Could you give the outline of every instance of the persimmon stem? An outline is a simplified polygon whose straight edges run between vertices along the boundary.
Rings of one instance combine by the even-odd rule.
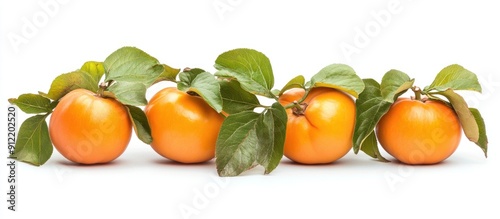
[[[411,88],[412,90],[415,94],[415,100],[421,101],[422,100],[421,93],[422,92],[421,88],[417,86],[414,86]]]
[[[106,82],[101,82],[99,85],[99,90],[98,88],[97,95],[100,97],[104,97],[104,92],[108,87],[108,83]]]

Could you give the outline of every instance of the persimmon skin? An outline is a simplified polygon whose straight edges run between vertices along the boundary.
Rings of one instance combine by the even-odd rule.
[[[119,157],[126,149],[131,139],[132,125],[126,107],[115,99],[99,97],[98,95],[90,91],[83,89],[76,89],[63,96],[51,115],[49,126],[49,131],[50,137],[54,146],[64,157],[73,162],[81,164],[94,164],[107,163],[112,161]]]
[[[292,108],[286,110],[288,117],[286,136],[284,148],[284,155],[292,161],[303,164],[322,164],[331,163],[341,158],[347,154],[352,147],[352,140],[355,122],[355,116],[356,112],[354,100],[348,95],[340,91],[330,88],[313,88],[304,102],[307,106],[302,115],[295,115]],[[279,102],[284,106],[301,99],[305,93],[305,90],[300,88],[294,88],[287,91],[279,97]]]
[[[162,90],[155,94],[151,99],[145,110],[152,132],[153,141],[151,145],[154,150],[163,157],[182,163],[199,163],[209,161],[215,157],[215,148],[217,139],[224,117],[213,109],[199,96],[193,96],[174,88],[170,87]]]
[[[399,98],[391,107],[387,113],[382,117],[377,126],[376,133],[378,139],[385,151],[403,163],[416,165],[421,164],[435,164],[441,162],[451,156],[457,148],[461,140],[462,130],[458,117],[453,109],[442,102],[431,100],[422,101],[405,98]]]

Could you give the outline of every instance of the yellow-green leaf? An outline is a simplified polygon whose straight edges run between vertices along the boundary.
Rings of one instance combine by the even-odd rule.
[[[156,83],[162,81],[170,81],[175,82],[176,80],[177,75],[180,73],[180,69],[174,68],[171,67],[165,64],[162,65],[164,69],[163,71],[158,77],[155,82]]]
[[[102,62],[92,61],[87,61],[89,62],[85,62],[80,69],[82,71],[86,72],[92,76],[93,77],[96,84],[99,84],[100,81],[105,72],[105,70]]]
[[[479,127],[473,114],[469,109],[467,104],[463,97],[456,93],[452,89],[448,89],[448,90],[437,93],[444,96],[449,100],[449,101],[457,114],[465,134],[468,139],[473,142],[478,142],[480,134],[479,131]]]
[[[479,129],[479,136],[478,141],[475,142],[477,146],[478,145],[483,151],[486,158],[487,157],[488,145],[488,140],[486,132],[486,128],[485,123],[480,113],[477,109],[473,108],[469,108],[475,119]]]
[[[49,91],[47,95],[50,99],[54,100],[58,100],[73,90],[81,88],[96,92],[98,88],[98,84],[96,82],[94,77],[86,72],[79,70],[76,71],[60,75],[54,79],[52,83]]]
[[[432,90],[439,91],[445,91],[449,89],[456,90],[468,90],[480,92],[483,91],[477,77],[474,73],[457,64],[452,65],[448,66],[441,70],[437,75],[435,79],[432,84],[424,89],[425,93]]]
[[[304,88],[305,86],[305,80],[304,76],[300,75],[298,76],[297,76],[292,79],[281,89],[277,95],[280,96],[285,92],[290,89],[295,88]]]

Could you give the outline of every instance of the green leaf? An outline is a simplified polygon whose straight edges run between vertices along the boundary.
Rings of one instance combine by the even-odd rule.
[[[274,85],[274,77],[270,61],[263,53],[250,49],[235,49],[219,55],[215,62],[215,68],[219,70],[215,75],[221,77],[235,78],[240,82],[243,89],[253,94],[274,98],[274,96],[270,91]]]
[[[414,79],[410,79],[408,75],[400,71],[392,69],[383,76],[380,86],[381,90],[381,94],[384,99],[389,102],[395,101],[398,97],[404,93],[413,86]]]
[[[198,74],[206,72],[208,72],[203,69],[199,68],[186,68],[182,71],[184,72],[188,72],[192,74],[190,75],[194,75],[196,76]]]
[[[259,119],[260,114],[250,111],[246,111],[229,115],[223,122],[216,144],[216,161],[217,171],[220,176],[236,176],[249,169],[254,166],[254,165],[259,147],[259,141],[256,132],[256,124]]]
[[[60,75],[54,79],[47,95],[50,99],[54,100],[58,100],[64,96],[68,93],[76,89],[80,88],[89,90],[95,92],[98,90],[98,85],[95,81],[94,77],[86,72],[78,70],[78,71],[68,73]]]
[[[377,139],[374,131],[373,130],[363,142],[361,146],[361,150],[371,157],[380,161],[385,162],[390,162],[390,161],[386,159],[381,155],[379,150],[378,147]]]
[[[304,88],[305,86],[305,80],[304,76],[300,75],[299,75],[289,81],[279,92],[277,96],[280,96],[286,91],[293,88]]]
[[[160,76],[165,70],[164,66],[159,63],[158,60],[139,49],[132,47],[123,47],[112,53],[104,62],[104,67],[106,71],[106,82],[112,81],[114,83],[107,89],[112,92],[113,92],[118,100],[123,103],[129,105],[146,105],[147,101],[145,97],[146,89],[152,85]]]
[[[384,74],[381,84],[372,79],[364,79],[365,88],[356,102],[357,113],[356,111],[356,124],[353,139],[353,149],[355,153],[358,153],[360,149],[369,155],[381,161],[388,161],[380,155],[376,142],[376,138],[373,133],[375,128],[382,116],[386,114],[395,100],[413,86],[414,79],[410,79],[408,75],[400,71],[393,69]]]
[[[147,144],[151,144],[152,140],[151,131],[146,115],[143,110],[137,107],[129,105],[126,105],[127,108],[129,113],[129,116],[132,122],[134,130],[139,139],[143,142]]]
[[[257,158],[257,162],[265,168],[265,174],[268,174],[274,170],[279,164],[283,156],[283,151],[286,132],[287,118],[287,114],[283,106],[278,103],[274,103],[271,108],[267,109],[257,122],[256,129],[257,133],[257,137],[259,141],[259,146]]]
[[[43,165],[51,156],[53,151],[53,147],[49,135],[48,128],[47,124],[45,120],[48,114],[46,115],[36,115],[25,120],[22,124],[19,130],[18,138],[16,143],[16,147],[14,153],[10,157],[16,159],[20,161],[29,163],[38,166]]]
[[[218,79],[220,89],[223,100],[223,111],[227,113],[232,114],[248,110],[252,111],[252,110],[257,107],[261,105],[258,99],[255,95],[248,92],[242,89],[239,82],[235,80]]]
[[[340,90],[345,92],[357,98],[364,89],[364,83],[350,66],[343,64],[334,64],[327,66],[321,70],[315,75],[311,79],[311,87],[328,87]]]
[[[175,82],[176,80],[176,78],[180,71],[180,69],[173,68],[165,64],[162,65],[164,70],[163,71],[154,82],[155,83],[162,81],[170,81]]]
[[[196,68],[194,69],[187,69],[180,73],[179,76],[180,82],[178,88],[179,89],[181,90],[182,87],[189,87],[192,82],[199,74],[204,73],[208,73],[202,69]]]
[[[9,99],[9,102],[16,105],[24,112],[29,114],[48,113],[52,112],[51,101],[47,98],[37,94],[21,94],[16,100],[15,98]]]
[[[126,81],[122,81],[119,86],[116,84],[112,84],[109,88],[112,94],[108,94],[104,96],[113,96],[126,105],[141,106],[147,104],[147,100],[145,96],[147,88],[144,84]]]
[[[458,116],[464,132],[466,136],[470,141],[474,142],[478,142],[480,133],[479,134],[479,129],[478,125],[474,116],[469,109],[467,104],[463,97],[456,93],[452,89],[448,89],[448,90],[437,93],[446,97],[450,102]]]
[[[365,85],[365,89],[360,95],[356,102],[356,122],[355,129],[353,137],[353,149],[356,154],[358,153],[364,142],[374,130],[381,117],[387,113],[391,106],[393,102],[387,101],[383,98],[381,93],[380,86],[375,80],[371,79],[363,79]]]
[[[215,110],[219,113],[223,110],[223,101],[220,90],[220,86],[217,80],[213,75],[207,72],[197,73],[186,72],[182,72],[179,77],[180,77],[181,81],[178,85],[178,89],[182,91],[189,92],[193,92],[200,96]]]
[[[84,63],[80,70],[88,73],[89,74],[94,78],[95,84],[99,84],[100,81],[105,72],[105,70],[102,62],[90,61]]]
[[[441,91],[445,91],[449,89],[456,90],[470,90],[479,92],[483,91],[476,75],[470,71],[459,65],[454,64],[449,66],[448,66],[441,70],[436,77],[432,84],[424,89],[425,93],[431,90]]]
[[[487,157],[488,141],[487,135],[486,132],[486,127],[483,119],[480,113],[477,109],[473,108],[469,108],[469,109],[473,115],[478,125],[479,131],[479,136],[478,141],[475,142],[483,151],[485,155],[485,157]]]
[[[274,103],[271,107],[259,114],[252,111],[245,111],[238,113],[229,115],[223,123],[218,138],[216,148],[216,163],[218,172],[220,176],[236,176],[258,164],[262,165],[265,169],[265,174],[272,172],[279,164],[282,158],[286,131],[287,115],[285,109],[278,103]]]

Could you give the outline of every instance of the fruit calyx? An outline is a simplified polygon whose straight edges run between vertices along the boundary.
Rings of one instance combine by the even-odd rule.
[[[308,106],[308,104],[306,103],[300,103],[300,105],[297,101],[293,101],[292,104],[293,104],[292,111],[294,115],[299,116],[303,116]]]

